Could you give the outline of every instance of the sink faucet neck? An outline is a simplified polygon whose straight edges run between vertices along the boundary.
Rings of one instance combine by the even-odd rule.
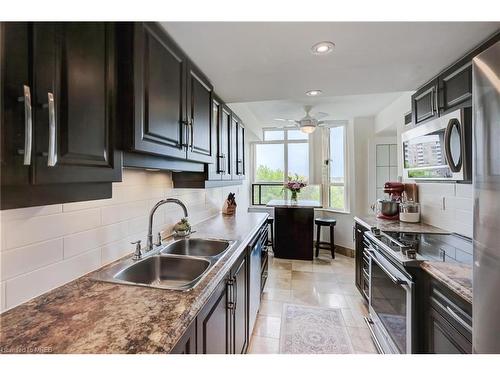
[[[146,250],[150,252],[153,248],[153,236],[152,232],[153,220],[154,215],[157,209],[164,204],[169,203],[174,203],[178,205],[182,208],[184,213],[184,217],[187,218],[188,214],[187,208],[184,203],[180,200],[175,198],[168,198],[158,201],[153,207],[150,212],[149,217],[148,229],[147,242]]]

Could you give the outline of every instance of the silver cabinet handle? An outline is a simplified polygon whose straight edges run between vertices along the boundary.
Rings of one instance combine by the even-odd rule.
[[[54,95],[49,92],[48,95],[49,124],[49,136],[48,155],[48,159],[47,166],[51,167],[55,166],[57,162],[56,143],[56,127],[55,108]]]
[[[32,143],[32,138],[33,134],[32,133],[33,129],[32,116],[32,111],[31,98],[30,87],[24,84],[23,89],[23,95],[25,118],[25,135],[24,156],[24,160],[23,165],[31,165]]]
[[[190,133],[191,137],[190,135],[190,146],[191,150],[193,150],[194,134],[193,122],[193,118],[191,118],[191,120],[189,124],[191,130]]]

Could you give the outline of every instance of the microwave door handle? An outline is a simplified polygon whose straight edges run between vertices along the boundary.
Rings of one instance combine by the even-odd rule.
[[[460,158],[457,164],[454,163],[453,158],[451,154],[451,137],[454,126],[458,126],[461,146],[463,142],[462,136],[462,132],[460,126],[460,124],[457,119],[453,118],[449,120],[449,121],[445,131],[444,140],[444,146],[445,156],[447,164],[452,172],[455,173],[460,172],[461,163]]]

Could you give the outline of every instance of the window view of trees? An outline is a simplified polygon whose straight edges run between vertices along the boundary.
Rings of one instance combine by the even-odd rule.
[[[297,175],[299,179],[308,182],[309,172],[309,147],[307,135],[297,130],[265,130],[264,135],[265,142],[255,144],[255,157],[253,195],[253,205],[264,205],[273,199],[288,199],[290,194],[283,186],[286,175]],[[329,181],[325,181],[326,195],[324,200],[329,199],[324,204],[339,210],[345,210],[345,182],[344,163],[345,141],[344,126],[330,128],[329,133]],[[299,193],[299,199],[322,201],[322,185],[309,185]]]

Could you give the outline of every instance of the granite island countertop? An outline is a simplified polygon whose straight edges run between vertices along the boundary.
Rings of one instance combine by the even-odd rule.
[[[295,201],[289,200],[283,200],[275,199],[269,201],[266,206],[268,207],[287,208],[321,208],[322,206],[320,202],[313,200],[299,200]]]
[[[208,237],[236,240],[235,246],[226,253],[215,266],[193,290],[187,292],[117,284],[98,281],[92,278],[95,271],[22,304],[0,315],[0,353],[166,353],[172,349],[192,322],[211,294],[268,216],[264,213],[237,212],[236,216],[217,215],[193,227],[196,232],[191,237]]]
[[[466,301],[472,304],[472,266],[458,263],[435,262],[429,261],[421,263],[420,267],[433,277],[444,284]]]
[[[375,216],[360,216],[362,217],[355,216],[355,221],[369,229],[372,227],[376,227],[385,232],[398,232],[415,233],[438,234],[449,234],[450,232],[446,230],[427,224],[421,222],[419,223],[409,223],[396,220],[390,220],[380,219]]]

